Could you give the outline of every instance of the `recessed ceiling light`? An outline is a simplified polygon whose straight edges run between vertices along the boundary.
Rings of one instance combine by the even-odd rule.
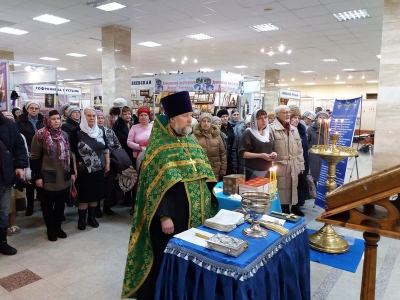
[[[185,61],[189,60],[188,59],[186,56],[182,59]]]
[[[342,71],[347,72],[353,72],[357,70],[354,68],[348,68],[346,69],[342,69]]]
[[[32,19],[39,21],[52,24],[57,25],[65,23],[70,22],[70,20],[52,15],[46,14],[39,16]]]
[[[314,73],[314,71],[308,70],[304,71],[299,71],[302,73],[306,73],[304,74],[310,73]]]
[[[320,61],[327,62],[337,62],[338,60],[334,58],[326,58],[328,59],[323,59]]]
[[[281,87],[285,87],[289,85],[287,84],[275,84],[275,86]]]
[[[379,80],[368,80],[370,81],[365,81],[368,83],[379,83]]]
[[[175,62],[176,61],[175,58],[171,58],[171,62]]]
[[[289,65],[289,63],[287,62],[279,62],[274,64],[278,65]]]
[[[61,67],[57,67],[57,70],[60,71],[66,71],[67,69],[68,68]]]
[[[154,73],[141,73],[144,75],[154,75]]]
[[[76,57],[84,57],[88,55],[77,53],[69,53],[65,55]]]
[[[338,74],[336,77],[336,80],[339,80],[340,78],[340,76]]]
[[[295,81],[295,78],[291,78],[291,81]]]
[[[2,27],[1,29],[0,27],[0,32],[11,34],[17,35],[21,35],[29,33],[28,31],[21,30],[13,28],[7,27]]]
[[[269,56],[273,56],[275,54],[272,50],[267,53]]]
[[[95,7],[97,8],[106,11],[112,11],[117,10],[123,8],[127,7],[126,6],[116,2],[113,2],[105,4],[101,5]]]
[[[103,48],[97,48],[96,50],[100,52],[104,51],[103,50]]]
[[[142,42],[137,44],[139,45],[147,47],[156,47],[161,46],[163,45],[153,42],[149,41],[145,41],[147,42]]]
[[[263,48],[259,51],[262,53],[266,52],[265,51],[265,49]]]
[[[213,39],[213,37],[207,35],[202,33],[199,34],[189,35],[186,37],[197,40],[202,40]]]
[[[352,79],[353,78],[351,74],[350,76],[349,74],[348,79]]]
[[[329,78],[327,77],[325,77],[325,80]]]
[[[367,9],[360,9],[362,10],[357,10],[340,13],[334,14],[333,15],[337,20],[341,22],[342,21],[354,20],[364,18],[369,18],[370,16],[366,10]]]
[[[365,75],[362,75],[361,79],[365,79]]]
[[[76,79],[64,79],[64,81],[71,81]]]
[[[343,81],[335,81],[334,84],[344,84],[347,82]]]
[[[314,85],[317,83],[313,82],[307,82],[303,84],[307,85]]]
[[[381,59],[381,54],[375,56],[379,59]]]
[[[234,66],[235,68],[242,69],[248,68],[248,66],[244,65],[237,65],[239,66]]]
[[[208,68],[203,68],[199,70],[202,72],[212,72],[215,70]]]
[[[185,64],[185,60],[183,60],[182,59],[181,64]]]
[[[258,32],[272,31],[275,30],[279,30],[280,28],[276,26],[271,23],[266,23],[268,24],[263,24],[251,26],[249,27]]]
[[[278,49],[280,52],[283,52],[285,48],[286,47],[282,44],[281,44]]]
[[[288,51],[287,49],[287,54],[291,54],[292,52],[293,51],[289,49]]]
[[[18,63],[14,63],[13,66],[18,67],[16,66],[20,66],[22,65]]]
[[[196,59],[194,59],[194,63],[198,63],[198,60]]]
[[[55,61],[56,61],[60,60],[58,58],[46,57],[42,57],[38,59],[42,60]]]

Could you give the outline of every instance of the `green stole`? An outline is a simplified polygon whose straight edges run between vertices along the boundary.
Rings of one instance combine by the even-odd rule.
[[[188,228],[201,226],[205,219],[215,215],[216,209],[211,204],[211,195],[206,182],[215,182],[215,177],[206,154],[200,145],[189,135],[175,137],[168,129],[168,118],[164,116],[158,116],[154,123],[140,172],[135,208],[135,213],[133,217],[122,294],[122,298],[131,297],[143,283],[149,274],[153,261],[153,254],[150,236],[150,224],[166,191],[178,182],[184,182],[190,208]]]

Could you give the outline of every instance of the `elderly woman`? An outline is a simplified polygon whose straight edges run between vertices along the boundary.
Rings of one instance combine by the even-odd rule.
[[[105,116],[103,112],[99,110],[96,110],[97,119],[97,123],[100,129],[104,130],[106,139],[110,152],[116,149],[122,149],[121,145],[116,135],[113,130],[105,126]],[[111,193],[113,189],[117,175],[117,174],[111,171],[106,174],[105,183],[105,191],[106,189],[104,201],[103,212],[109,215],[114,215],[114,211],[111,208]],[[103,215],[100,208],[100,202],[99,200],[96,210],[96,217],[100,219]]]
[[[28,147],[29,153],[31,150],[31,146],[33,137],[38,130],[44,127],[43,120],[43,116],[40,112],[40,105],[38,101],[34,100],[26,101],[25,106],[26,112],[20,115],[16,120],[16,124],[21,134],[25,137]],[[26,191],[27,197],[27,208],[25,214],[26,216],[30,216],[33,214],[34,204],[34,195],[36,187],[34,177],[33,181],[31,186],[27,187]],[[41,191],[37,190],[37,199],[40,199],[40,192]]]
[[[59,238],[66,238],[67,234],[62,230],[61,226],[64,215],[64,209],[65,207],[64,200],[68,197],[71,181],[75,181],[74,169],[71,165],[71,161],[70,148],[67,134],[61,130],[61,116],[57,110],[52,110],[47,112],[44,118],[45,127],[37,131],[32,141],[31,150],[31,166],[37,186],[42,189],[41,207],[47,230],[47,236],[50,241],[55,241]]]
[[[71,150],[73,154],[74,161],[77,171],[77,175],[76,185],[79,197],[78,213],[79,213],[78,230],[86,230],[86,215],[88,211],[87,223],[94,228],[100,227],[95,217],[95,211],[99,200],[104,198],[102,187],[104,187],[104,174],[108,172],[110,167],[109,152],[104,131],[97,125],[97,117],[95,109],[91,107],[85,107],[81,121],[80,126],[71,132],[70,138]]]
[[[215,176],[218,181],[222,180],[222,177],[226,175],[227,161],[226,154],[226,150],[224,146],[223,142],[220,136],[219,128],[211,123],[212,122],[212,118],[211,114],[207,113],[202,113],[199,118],[199,124],[196,124],[193,129],[193,136],[204,150],[209,160]]]
[[[61,107],[59,111],[60,111],[61,117],[61,121],[63,125],[66,121],[68,117],[68,109],[70,105],[70,103],[66,102],[68,103],[64,103]]]
[[[243,133],[239,143],[238,153],[240,158],[244,159],[244,167],[246,180],[258,177],[269,177],[269,170],[272,166],[272,161],[278,156],[274,149],[275,145],[274,140],[273,140],[269,131],[267,112],[261,109],[260,110],[254,111],[251,117],[250,124],[250,128],[247,128]]]
[[[136,163],[136,170],[139,172],[141,164],[143,160],[148,141],[149,140],[153,124],[150,123],[151,112],[148,106],[142,106],[137,109],[137,114],[139,118],[139,124],[133,125],[129,132],[127,143],[128,147],[132,150],[132,155]],[[132,197],[132,207],[130,212],[133,216],[133,212],[135,203],[135,197]]]

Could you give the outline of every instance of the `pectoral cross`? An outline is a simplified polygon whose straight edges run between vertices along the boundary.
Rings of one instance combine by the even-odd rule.
[[[191,159],[193,158],[189,158],[190,164],[192,164],[192,166],[195,172],[197,172],[197,170],[195,166],[195,161]]]

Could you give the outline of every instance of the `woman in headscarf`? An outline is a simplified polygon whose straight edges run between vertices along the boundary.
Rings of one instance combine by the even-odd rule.
[[[33,138],[31,146],[31,166],[37,187],[42,188],[41,207],[47,230],[47,236],[50,241],[55,241],[59,238],[66,238],[67,234],[62,230],[61,226],[64,215],[64,210],[65,206],[64,201],[68,196],[71,180],[75,181],[74,169],[71,163],[70,147],[67,134],[61,130],[61,116],[57,110],[49,110],[44,118],[45,127],[38,130]]]
[[[272,166],[272,162],[277,155],[277,154],[274,150],[274,142],[268,128],[268,122],[267,111],[260,109],[252,113],[250,124],[250,128],[248,128],[244,131],[240,140],[238,152],[240,158],[244,159],[244,165],[245,169],[246,181],[258,177],[269,177],[269,170]]]
[[[19,117],[18,116],[22,114],[22,112],[20,108],[18,107],[16,107],[12,109],[12,114],[15,120]]]
[[[91,107],[86,107],[79,127],[72,131],[70,137],[71,150],[74,155],[74,163],[77,169],[77,175],[76,187],[78,192],[79,198],[78,215],[79,213],[78,230],[86,230],[86,215],[88,211],[87,223],[96,229],[99,225],[95,217],[95,211],[99,200],[104,199],[104,174],[108,172],[110,167],[109,150],[106,141],[105,132],[97,125],[97,117],[95,109]]]
[[[68,109],[70,105],[70,103],[66,102],[68,103],[64,103],[61,107],[59,111],[61,115],[61,121],[63,125],[67,120],[68,118]]]

